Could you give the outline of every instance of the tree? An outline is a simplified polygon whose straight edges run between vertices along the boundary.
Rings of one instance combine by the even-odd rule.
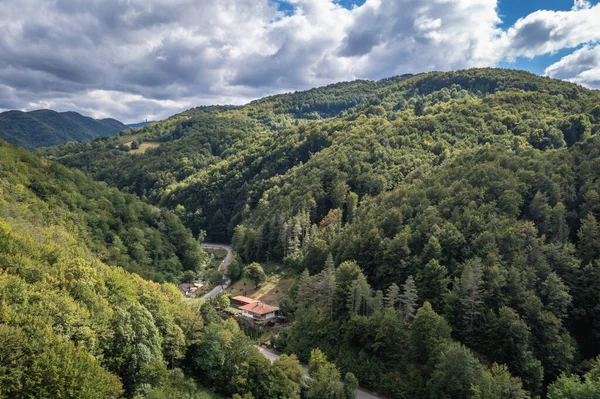
[[[550,216],[552,208],[548,204],[548,199],[546,195],[538,191],[535,195],[529,207],[529,212],[532,219],[535,223],[541,233],[546,233],[547,221]]]
[[[566,243],[569,235],[569,227],[566,221],[566,208],[562,202],[558,202],[552,209],[549,219],[548,226],[548,233],[551,241],[557,243],[562,244]]]
[[[416,282],[420,299],[420,301],[428,301],[437,309],[441,309],[444,298],[448,291],[448,286],[450,282],[447,276],[448,274],[446,267],[440,265],[438,261],[433,259],[427,263],[424,268],[418,271]]]
[[[197,277],[195,272],[191,270],[188,270],[184,272],[182,278],[182,282],[187,283],[193,283],[196,279]]]
[[[295,355],[288,357],[287,355],[283,355],[274,362],[271,369],[272,379],[272,397],[277,397],[295,399],[299,399],[300,397],[301,388],[305,386],[304,375],[304,371]],[[264,396],[266,392],[263,391],[258,393]]]
[[[235,258],[230,264],[227,269],[227,273],[232,282],[235,282],[241,279],[244,271],[240,262],[239,259]]]
[[[464,265],[463,271],[461,277],[461,292],[462,300],[465,311],[465,319],[467,323],[467,327],[469,331],[473,329],[475,319],[479,316],[480,312],[479,308],[482,302],[481,300],[483,279],[483,273],[481,267],[481,261],[479,258],[475,258]]]
[[[313,299],[313,292],[311,280],[310,275],[308,269],[305,269],[301,274],[298,280],[298,286],[297,297],[298,303],[304,306],[310,303]]]
[[[422,256],[422,262],[425,263],[429,262],[433,260],[439,261],[441,257],[441,253],[442,249],[438,239],[435,235],[431,235],[427,243],[423,249]]]
[[[588,214],[582,221],[581,227],[578,233],[579,243],[579,253],[584,264],[588,263],[600,256],[600,228],[596,219],[592,214]]]
[[[438,354],[442,346],[450,340],[451,329],[446,320],[435,312],[429,302],[425,302],[423,306],[417,310],[415,318],[409,327],[409,340],[412,357],[416,363],[423,364],[427,364],[432,358]]]
[[[400,300],[399,288],[394,282],[393,284],[389,286],[387,292],[386,290],[386,294],[384,302],[385,307],[395,309]]]
[[[308,390],[307,399],[343,399],[345,396],[344,386],[340,380],[340,373],[337,367],[328,361],[323,352],[318,349],[313,349],[311,353],[309,364],[309,375],[315,380],[310,385]]]
[[[229,307],[230,307],[230,300],[228,295],[222,293],[222,294],[218,296],[218,304],[221,309],[225,309]]]
[[[600,379],[596,378],[595,381],[590,374],[586,374],[582,380],[579,376],[562,374],[556,381],[549,386],[547,395],[548,399],[595,399],[600,397]]]
[[[351,223],[355,220],[357,212],[358,204],[359,199],[357,194],[353,192],[349,192],[346,198],[346,223]]]
[[[517,377],[512,377],[506,366],[494,363],[490,370],[485,370],[482,376],[471,389],[473,399],[530,399],[529,394],[523,389],[521,380]]]
[[[357,279],[351,285],[347,300],[347,306],[350,313],[354,315],[369,315],[372,311],[372,290],[365,277],[364,274],[360,273]]]
[[[409,321],[414,318],[417,307],[418,294],[415,282],[412,276],[409,276],[406,281],[403,285],[403,292],[400,297],[400,304],[402,311],[404,315],[405,321]]]
[[[437,398],[460,399],[469,397],[473,386],[482,379],[483,373],[483,368],[479,362],[467,347],[458,343],[450,343],[444,349],[436,365],[430,381],[430,388],[431,396]]]
[[[545,300],[547,309],[554,314],[557,318],[562,319],[567,315],[569,306],[571,305],[572,299],[570,294],[568,288],[557,274],[553,272],[551,272],[542,284],[541,295]]]
[[[354,374],[350,372],[348,372],[344,377],[343,384],[344,382],[344,399],[355,399],[356,397],[356,390],[358,387],[358,381]]]
[[[255,284],[255,287],[257,287],[266,280],[266,275],[262,267],[259,263],[254,262],[244,268],[244,276],[249,280]]]

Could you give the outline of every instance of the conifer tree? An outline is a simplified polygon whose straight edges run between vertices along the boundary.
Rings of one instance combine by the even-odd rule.
[[[413,319],[417,308],[418,293],[413,276],[409,276],[406,281],[403,285],[403,292],[399,298],[400,302],[401,309],[404,315],[405,321],[409,321]]]

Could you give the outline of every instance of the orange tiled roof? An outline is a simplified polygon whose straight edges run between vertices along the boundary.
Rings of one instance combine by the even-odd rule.
[[[235,296],[237,297],[232,297],[232,300],[239,302],[244,302],[242,303],[250,304],[254,303],[259,302],[258,300],[250,298],[243,296]]]
[[[277,311],[277,309],[268,305],[266,305],[261,302],[258,301],[247,305],[245,305],[239,308],[240,310],[244,310],[254,314],[262,315],[270,313]]]

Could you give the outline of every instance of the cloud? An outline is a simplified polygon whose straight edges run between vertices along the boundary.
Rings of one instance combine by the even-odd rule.
[[[572,8],[574,11],[582,9],[587,9],[591,8],[591,4],[590,1],[584,0],[574,0],[574,4]]]
[[[585,46],[571,54],[564,57],[562,59],[546,68],[545,73],[548,77],[567,80],[595,89],[600,89],[600,44],[593,46]]]
[[[592,7],[589,2],[581,1],[576,1],[572,11],[556,11],[540,10],[520,19],[502,36],[502,46],[507,58],[515,58],[521,56],[532,58],[539,55],[554,53],[563,49],[574,48],[582,44],[600,40],[600,29],[598,29],[598,21],[600,21],[600,3]]]
[[[496,0],[433,0],[426,2],[419,2],[407,0],[369,0],[361,7],[355,10],[355,19],[338,51],[341,57],[360,57],[355,71],[357,75],[375,78],[387,75],[409,72],[419,72],[435,70],[447,70],[472,66],[493,65],[498,61],[497,54],[493,50],[494,44],[501,32],[496,26],[501,22],[498,16]]]
[[[591,81],[597,59],[584,63],[584,54],[592,53],[594,41],[600,40],[596,21],[600,20],[600,6],[584,0],[576,0],[571,11],[539,11],[523,17],[507,30],[501,31],[497,0],[367,0],[360,6],[346,8],[333,0],[287,0],[287,12],[278,11],[276,0],[3,0],[0,4],[0,94],[0,108],[28,109],[46,107],[62,110],[76,110],[95,117],[113,116],[126,122],[166,117],[191,106],[218,103],[242,103],[265,95],[308,88],[337,81],[364,78],[376,79],[403,73],[497,65],[500,61],[540,55],[586,44],[584,48],[549,68],[547,74]],[[575,65],[588,65],[577,73]]]

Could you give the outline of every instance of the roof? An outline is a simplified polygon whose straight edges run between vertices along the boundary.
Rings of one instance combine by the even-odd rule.
[[[254,314],[262,315],[274,312],[278,310],[277,308],[267,305],[266,305],[259,301],[243,306],[238,309],[243,310],[244,310]]]
[[[254,303],[259,302],[258,300],[250,298],[243,296],[234,296],[236,297],[232,297],[232,300],[243,303],[250,304]]]

